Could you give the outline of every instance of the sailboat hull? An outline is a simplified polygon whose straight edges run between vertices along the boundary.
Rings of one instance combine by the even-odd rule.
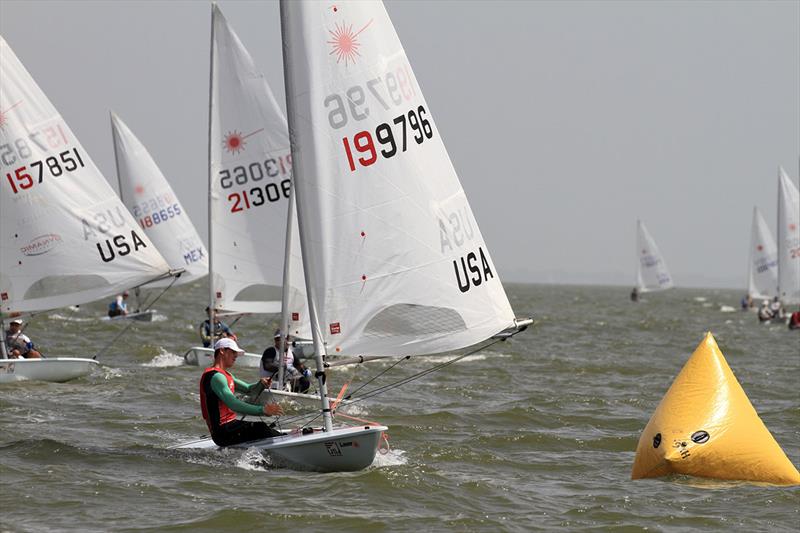
[[[31,381],[64,382],[88,375],[98,364],[96,360],[77,358],[49,358],[45,359],[0,359],[0,384],[21,381]]]
[[[307,471],[330,472],[359,471],[371,465],[375,457],[383,434],[389,429],[385,426],[338,427],[329,432],[325,432],[317,428],[311,433],[304,435],[294,431],[282,436],[239,444],[229,448],[257,449],[276,466]],[[217,450],[222,449],[209,438],[204,438],[175,446],[170,449],[200,449]]]

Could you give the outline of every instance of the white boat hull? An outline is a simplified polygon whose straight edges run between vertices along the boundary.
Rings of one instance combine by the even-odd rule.
[[[101,318],[101,320],[106,321],[120,321],[129,320],[144,321],[149,322],[153,320],[154,310],[149,310],[141,312],[134,313],[130,313],[126,315],[120,315],[112,317],[106,316]]]
[[[44,359],[0,359],[0,384],[21,381],[31,381],[64,382],[88,375],[98,364],[96,360],[79,358],[48,358]]]
[[[212,348],[198,347],[192,347],[185,353],[184,358],[186,364],[206,368],[213,365],[213,355],[214,351]],[[261,360],[261,355],[246,352],[237,356],[236,367],[258,368]]]
[[[257,449],[264,455],[270,458],[274,465],[300,470],[327,472],[357,471],[366,468],[373,462],[383,433],[389,429],[385,426],[336,427],[332,432],[325,432],[317,428],[311,433],[303,435],[298,432],[293,432],[282,436],[239,444],[229,447],[246,449],[253,448]],[[174,446],[170,449],[198,449],[217,450],[221,449],[208,437]]]

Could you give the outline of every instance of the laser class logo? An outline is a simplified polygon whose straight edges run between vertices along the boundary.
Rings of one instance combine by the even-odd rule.
[[[13,109],[22,103],[22,99],[4,110],[0,110],[0,129],[3,129],[8,122],[8,113]]]
[[[344,21],[335,23],[333,30],[327,30],[331,39],[325,42],[332,47],[331,51],[328,55],[335,55],[337,64],[344,61],[345,67],[355,63],[357,58],[360,57],[359,48],[362,46],[357,37],[372,24],[373,20],[371,18],[365,25],[356,31],[354,31],[354,26]],[[339,13],[339,8],[334,5],[331,8],[334,13]]]
[[[248,134],[243,134],[237,130],[234,130],[226,134],[223,139],[223,147],[228,153],[237,154],[245,149],[246,144],[246,139],[265,130],[261,128]]]

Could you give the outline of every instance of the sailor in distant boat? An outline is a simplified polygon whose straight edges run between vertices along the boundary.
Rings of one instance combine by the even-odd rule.
[[[199,329],[200,336],[204,347],[210,347],[213,341],[220,337],[228,337],[236,340],[236,337],[229,326],[225,323],[215,319],[214,333],[215,333],[213,340],[209,320],[208,318],[200,324]],[[209,311],[209,307],[205,307],[206,315]]]
[[[306,393],[310,387],[310,372],[295,354],[291,342],[291,337],[287,335],[286,348],[284,356],[285,363],[284,376],[286,382],[291,384],[291,388],[292,392]],[[278,353],[280,352],[281,338],[281,333],[279,329],[274,335],[274,345],[266,349],[263,353],[259,370],[260,377],[275,377],[279,371],[279,362]]]
[[[740,303],[742,311],[743,310],[748,310],[753,307],[753,301],[752,297],[748,294],[744,295],[742,298]]]
[[[778,296],[775,296],[772,302],[769,307],[773,318],[781,319],[785,319],[785,312],[781,303]]]
[[[127,303],[127,299],[129,295],[128,291],[124,291],[121,295],[117,295],[114,301],[109,304],[108,309],[108,317],[114,317],[128,314]]]
[[[800,310],[793,312],[788,323],[789,330],[800,329]]]
[[[636,302],[638,302],[639,298],[639,294],[638,289],[637,287],[634,287],[630,293],[630,297],[631,301]]]
[[[262,406],[248,403],[237,398],[233,392],[250,392],[259,387],[269,389],[272,380],[264,377],[257,383],[249,384],[239,380],[229,373],[229,369],[234,366],[237,356],[245,352],[231,338],[222,338],[215,343],[214,364],[203,372],[200,381],[201,410],[214,442],[220,446],[225,446],[277,436],[279,432],[263,422],[247,422],[236,418],[237,414],[261,416],[276,416],[282,414],[282,408],[274,403],[267,403]]]
[[[41,353],[36,350],[30,338],[22,332],[23,321],[19,319],[15,319],[10,322],[9,328],[5,333],[5,340],[8,351],[9,358],[42,358]]]
[[[760,322],[765,322],[770,320],[773,318],[773,314],[770,308],[770,304],[768,300],[763,300],[761,305],[758,311],[758,318]]]

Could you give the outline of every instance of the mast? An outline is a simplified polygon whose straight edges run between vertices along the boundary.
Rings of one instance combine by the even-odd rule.
[[[289,200],[289,204],[287,212],[287,222],[285,244],[283,281],[282,290],[282,301],[281,324],[280,328],[281,336],[278,377],[279,390],[283,390],[285,371],[285,359],[283,355],[286,351],[287,345],[287,334],[289,318],[288,312],[291,276],[291,252],[294,209],[295,195],[295,190],[294,183],[292,183]]]
[[[119,164],[119,160],[117,146],[118,138],[114,122],[114,115],[113,111],[110,111],[110,118],[112,129],[112,142],[113,146],[118,189],[118,194],[120,199],[124,205],[123,193],[123,189],[121,181],[121,176]]]
[[[213,236],[212,225],[213,220],[212,189],[212,135],[214,92],[215,54],[215,16],[217,8],[215,2],[212,2],[210,58],[209,96],[208,119],[208,248],[209,270],[209,304],[208,308],[209,328],[212,349],[214,344],[215,324],[215,301],[213,259],[213,247],[212,240]]]
[[[333,428],[330,408],[324,376],[323,358],[326,353],[319,326],[312,272],[314,266],[310,260],[306,249],[309,242],[303,209],[303,192],[297,186],[298,181],[302,179],[302,163],[296,151],[296,143],[291,141],[295,138],[294,99],[294,82],[290,73],[290,65],[287,51],[289,44],[286,39],[286,33],[289,27],[288,12],[285,6],[286,0],[281,0],[280,9],[284,75],[288,125],[292,156],[293,175],[293,185],[292,190],[296,192],[297,214],[302,258],[307,294],[310,320],[315,351],[316,370],[315,375],[320,393],[321,409],[323,417],[324,430],[330,432]]]
[[[2,334],[2,338],[0,338],[0,359],[8,359],[8,354],[5,341],[6,334],[5,333],[5,325],[4,321],[2,317],[0,317],[0,334]]]

